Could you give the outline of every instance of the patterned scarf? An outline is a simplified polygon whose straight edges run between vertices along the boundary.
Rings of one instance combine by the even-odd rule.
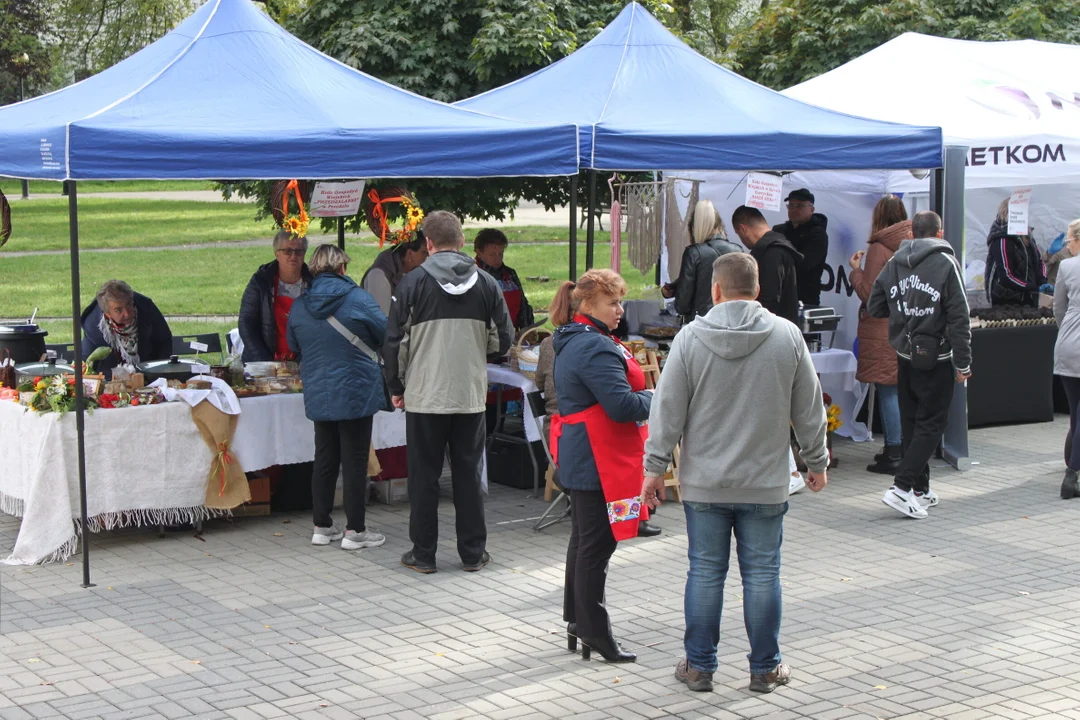
[[[126,326],[120,326],[103,313],[102,318],[99,324],[99,329],[105,341],[110,347],[119,352],[124,364],[137,365],[140,361],[138,351],[138,334],[137,309],[133,316],[131,323]]]

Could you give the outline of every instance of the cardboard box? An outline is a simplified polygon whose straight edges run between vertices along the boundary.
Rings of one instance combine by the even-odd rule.
[[[389,480],[373,481],[371,484],[374,489],[375,496],[379,502],[387,505],[408,502],[408,497],[407,480],[403,478]]]
[[[270,478],[260,474],[255,474],[248,479],[251,496],[251,501],[231,510],[233,517],[269,516],[271,512],[270,503]]]

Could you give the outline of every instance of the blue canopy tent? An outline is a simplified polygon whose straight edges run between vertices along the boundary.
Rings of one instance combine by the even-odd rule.
[[[455,105],[503,117],[542,122],[572,122],[579,126],[581,167],[602,171],[709,170],[907,169],[940,167],[942,160],[941,128],[908,126],[859,118],[796,101],[746,79],[705,58],[677,38],[639,4],[633,1],[594,39],[569,56],[518,81],[459,102]],[[592,265],[592,210],[590,206],[587,267]],[[590,205],[595,205],[595,172],[590,173]]]
[[[80,310],[77,181],[85,179],[225,179],[558,176],[578,173],[577,128],[571,123],[535,123],[507,120],[429,100],[370,77],[323,54],[290,35],[247,0],[210,0],[168,35],[108,70],[62,90],[0,109],[0,176],[69,181],[73,331],[76,370],[78,453],[82,528],[87,526]],[[90,586],[88,547],[83,539],[83,585]]]

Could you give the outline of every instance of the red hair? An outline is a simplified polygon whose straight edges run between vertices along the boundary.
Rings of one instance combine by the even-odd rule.
[[[588,271],[580,277],[576,283],[569,281],[564,282],[557,292],[551,305],[549,314],[553,325],[558,326],[569,323],[584,301],[592,305],[602,296],[617,298],[621,300],[627,293],[627,285],[620,275],[609,269],[594,269]]]

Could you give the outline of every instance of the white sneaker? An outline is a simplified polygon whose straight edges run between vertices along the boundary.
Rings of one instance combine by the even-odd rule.
[[[312,538],[312,545],[327,546],[333,541],[341,540],[344,536],[344,532],[338,525],[334,524],[331,528],[322,528],[315,525]]]
[[[888,506],[912,518],[919,519],[924,519],[928,517],[927,511],[919,502],[913,491],[903,491],[894,486],[888,489],[882,498],[882,502]]]
[[[917,492],[914,493],[917,500],[923,508],[927,508],[937,506],[939,503],[939,497],[931,490],[924,494]]]
[[[789,483],[789,495],[794,495],[806,488],[806,483],[801,473],[796,472],[791,475]]]
[[[341,548],[344,550],[355,550],[372,547],[377,547],[383,545],[386,539],[384,535],[367,530],[358,533],[352,530],[347,530],[341,540]]]

